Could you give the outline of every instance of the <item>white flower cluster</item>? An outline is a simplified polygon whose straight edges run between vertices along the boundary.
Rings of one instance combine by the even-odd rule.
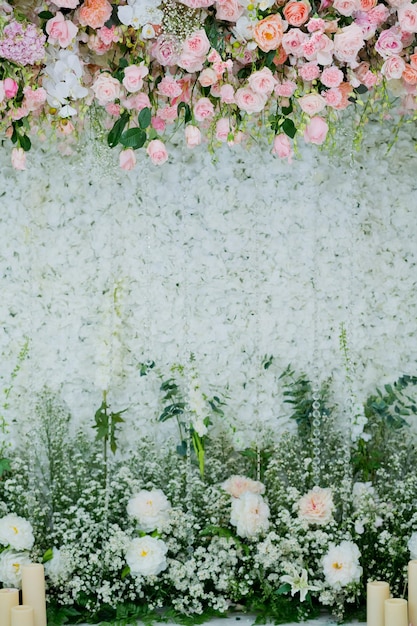
[[[20,587],[21,583],[21,566],[31,563],[29,552],[32,548],[35,540],[32,527],[29,521],[14,514],[9,514],[0,519],[0,542],[5,548],[0,554],[0,580],[5,587]]]

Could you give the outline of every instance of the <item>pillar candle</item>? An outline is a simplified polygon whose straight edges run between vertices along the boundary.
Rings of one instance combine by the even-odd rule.
[[[382,581],[373,581],[367,583],[367,598],[366,602],[367,608],[367,626],[384,626],[385,620],[385,600],[389,599],[390,595],[390,590],[388,582]]]
[[[409,622],[413,626],[417,626],[417,560],[411,560],[408,565],[408,600]]]
[[[33,607],[34,619],[34,626],[47,626],[46,613],[45,586],[44,568],[42,564],[36,563],[32,563],[30,564],[21,566],[22,580],[22,596],[23,604],[29,605]]]
[[[407,600],[400,598],[391,598],[386,600],[385,601],[385,626],[408,626],[408,619]]]
[[[34,614],[33,607],[26,605],[20,605],[12,607],[11,612],[11,626],[34,626]]]
[[[0,590],[0,624],[3,626],[11,626],[11,609],[19,604],[19,593],[18,589],[10,588],[4,588]]]

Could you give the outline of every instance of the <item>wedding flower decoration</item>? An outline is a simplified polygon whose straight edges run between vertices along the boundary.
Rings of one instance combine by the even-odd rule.
[[[127,505],[127,511],[130,516],[137,520],[139,530],[146,532],[151,532],[164,526],[167,522],[171,505],[161,489],[155,489],[151,490],[142,490],[131,498]]]
[[[281,582],[289,584],[291,588],[291,595],[294,596],[298,593],[300,594],[300,602],[304,602],[309,591],[316,591],[320,588],[314,585],[310,585],[308,581],[308,574],[306,569],[302,567],[301,573],[298,573],[292,576],[288,574],[281,576]]]
[[[226,481],[222,483],[222,488],[234,498],[238,498],[246,492],[254,494],[263,494],[265,491],[265,487],[260,481],[256,481],[244,476],[234,475],[229,477]]]
[[[249,538],[258,536],[268,530],[269,526],[269,507],[261,495],[249,492],[244,492],[238,498],[234,498],[232,502],[230,521],[231,525],[236,526],[236,531],[239,536]]]
[[[13,550],[7,549],[0,553],[0,581],[2,582],[4,587],[8,587],[21,588],[21,578],[22,580],[21,568],[23,565],[27,565],[31,563],[31,559],[29,557],[27,552],[20,552]]]
[[[135,538],[131,541],[126,553],[126,561],[130,569],[130,573],[135,576],[155,576],[167,568],[168,565],[166,560],[167,546],[162,540],[149,536],[143,536],[145,537]]]
[[[86,130],[89,114],[108,131],[108,145],[129,153],[119,157],[120,166],[128,171],[136,164],[131,152],[143,147],[154,165],[162,165],[169,157],[169,137],[181,138],[191,150],[205,142],[210,149],[225,143],[230,146],[262,136],[271,141],[273,154],[291,161],[297,139],[320,146],[331,136],[341,113],[350,108],[359,132],[375,111],[411,117],[417,108],[416,12],[412,3],[332,0],[315,5],[307,1],[284,0],[278,3],[266,0],[252,2],[216,0],[121,0],[113,3],[106,0],[59,0],[34,8],[31,2],[2,3],[0,14],[0,57],[4,60],[0,76],[0,129],[4,137],[10,138],[16,150],[29,151],[32,137],[48,128],[59,143]],[[24,158],[15,150],[12,163],[19,169],[25,169]]]

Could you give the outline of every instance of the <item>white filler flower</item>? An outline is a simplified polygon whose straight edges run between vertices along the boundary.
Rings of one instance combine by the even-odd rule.
[[[127,511],[130,516],[137,520],[139,529],[145,532],[150,532],[163,527],[167,520],[171,505],[162,490],[158,489],[152,490],[142,490],[131,498],[127,505]]]

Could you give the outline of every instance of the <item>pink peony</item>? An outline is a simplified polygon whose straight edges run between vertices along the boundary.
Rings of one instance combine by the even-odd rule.
[[[26,168],[26,155],[25,151],[21,148],[14,148],[12,149],[11,158],[11,162],[13,167],[17,170],[25,170]]]
[[[186,143],[188,148],[193,148],[201,144],[202,138],[201,132],[199,128],[193,125],[189,124],[185,127],[185,135]]]
[[[275,136],[272,151],[272,153],[280,158],[287,159],[290,164],[292,162],[293,150],[288,136],[282,133]]]
[[[309,524],[324,525],[331,521],[333,517],[334,506],[331,489],[325,488],[321,488],[316,486],[299,500],[298,505],[298,514],[300,518],[308,522]],[[319,132],[318,136],[322,137],[323,131],[318,125]],[[314,141],[310,138],[311,143],[322,143],[324,138],[320,141]],[[317,117],[312,120],[320,120],[322,119]]]
[[[268,16],[258,22],[253,29],[253,38],[260,49],[265,52],[278,49],[281,43],[283,35],[284,25],[281,16],[277,13]]]
[[[146,150],[147,153],[151,160],[154,165],[161,165],[167,161],[168,157],[168,153],[164,144],[161,140],[156,139],[150,141]]]
[[[78,31],[77,26],[69,20],[66,20],[64,16],[61,12],[57,12],[55,16],[47,21],[45,29],[48,35],[48,43],[53,45],[58,44],[60,47],[65,48],[73,41]]]
[[[298,28],[291,28],[288,32],[284,33],[282,40],[282,46],[284,50],[287,54],[295,56],[296,58],[300,58],[303,54],[303,48],[304,44],[308,41],[308,35],[302,31]]]
[[[259,481],[255,481],[251,479],[244,476],[238,475],[233,475],[228,479],[222,483],[221,487],[228,493],[235,498],[239,497],[246,492],[257,494],[263,494],[265,490],[265,486]]]

